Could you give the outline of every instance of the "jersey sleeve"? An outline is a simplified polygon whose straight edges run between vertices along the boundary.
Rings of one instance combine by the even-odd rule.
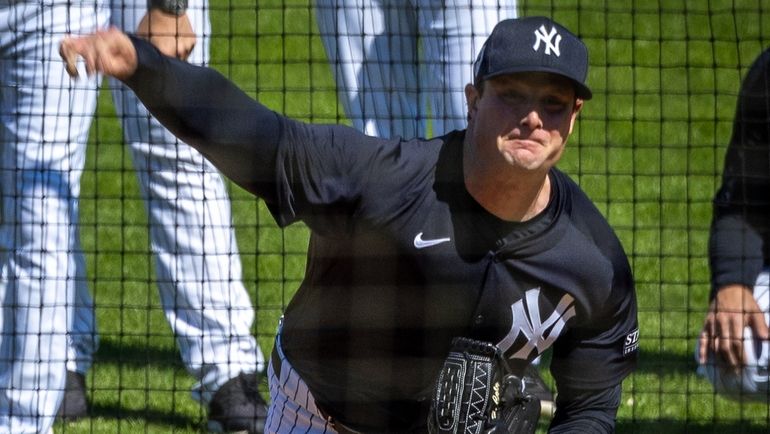
[[[617,410],[620,404],[621,392],[621,385],[607,388],[587,391],[579,391],[571,390],[565,387],[560,388],[556,400],[556,413],[549,428],[549,434],[587,433],[596,434],[607,434],[614,433]]]
[[[739,95],[731,140],[726,153],[721,187],[714,198],[714,210],[709,248],[710,264],[712,275],[712,289],[716,290],[724,285],[737,283],[752,287],[763,266],[768,264],[770,212],[770,124],[767,120],[770,115],[770,49],[758,57],[743,81]]]
[[[269,201],[274,191],[275,169],[275,160],[282,122],[282,117],[248,96],[235,85],[213,69],[196,66],[161,54],[156,48],[146,41],[135,37],[131,38],[137,53],[138,66],[136,72],[126,82],[152,114],[176,136],[196,149],[216,166],[223,174],[248,191]]]
[[[428,141],[418,140],[384,139],[365,135],[352,128],[341,125],[317,125],[288,120],[284,124],[278,149],[276,176],[276,201],[269,206],[278,224],[286,225],[298,220],[304,221],[315,231],[326,236],[350,232],[358,225],[380,225],[398,216],[411,197],[422,193],[422,184],[435,165],[436,152],[431,152],[432,146],[440,146],[441,140]]]
[[[573,326],[555,342],[551,369],[557,384],[557,388],[568,388],[572,390],[591,390],[602,389],[620,384],[625,377],[631,373],[636,366],[639,340],[638,311],[634,281],[629,262],[620,241],[602,215],[582,192],[576,191],[572,205],[573,225],[593,241],[606,260],[611,278],[609,291],[601,298],[592,300],[593,307],[590,315]],[[583,288],[589,293],[599,293],[596,288]]]
[[[764,252],[767,238],[767,231],[764,236],[758,229],[743,213],[721,209],[717,205],[714,212],[709,243],[709,254],[712,289],[712,298],[718,289],[731,284],[741,284],[748,287],[753,287],[759,274],[767,260]]]
[[[320,233],[327,235],[338,230],[349,230],[368,185],[375,165],[376,151],[380,139],[368,137],[348,127],[332,125],[314,125],[293,121],[285,122],[277,155],[276,174],[276,200],[268,205],[278,223],[283,226],[302,219]]]
[[[364,135],[349,127],[338,125],[315,125],[294,120],[274,112],[244,93],[233,83],[213,69],[195,66],[163,55],[147,41],[132,37],[138,59],[138,69],[126,82],[154,116],[175,135],[195,148],[208,159],[227,177],[265,201],[277,222],[283,226],[302,219],[320,233],[351,230],[353,220],[377,215],[378,211],[409,194],[409,189],[432,165],[423,163],[418,154],[431,155],[421,151],[421,141],[386,140]]]
[[[639,338],[636,299],[630,274],[625,272],[615,276],[613,290],[602,311],[593,320],[572,328],[559,338],[554,345],[554,349],[551,370],[559,389],[563,387],[575,390],[592,390],[612,387],[621,383],[623,379],[633,371],[636,366]]]

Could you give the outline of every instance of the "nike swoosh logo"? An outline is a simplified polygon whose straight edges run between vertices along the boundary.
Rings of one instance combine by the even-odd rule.
[[[451,241],[449,237],[443,238],[423,240],[422,236],[424,235],[422,231],[415,236],[414,241],[414,248],[421,249],[434,246],[443,243]]]

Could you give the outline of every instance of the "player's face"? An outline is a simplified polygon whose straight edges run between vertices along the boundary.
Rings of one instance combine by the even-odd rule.
[[[564,77],[549,73],[519,73],[493,78],[485,82],[483,92],[471,85],[465,87],[469,110],[468,131],[470,142],[474,148],[476,162],[491,168],[497,167],[503,171],[506,167],[531,171],[545,172],[557,162],[561,155],[583,101],[576,98],[573,84]]]

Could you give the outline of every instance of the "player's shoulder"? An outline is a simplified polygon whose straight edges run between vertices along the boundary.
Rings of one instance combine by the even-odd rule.
[[[560,194],[565,196],[565,212],[572,225],[593,241],[606,256],[616,258],[626,258],[625,252],[619,239],[609,221],[592,200],[579,185],[564,172],[554,169],[552,172],[560,190]]]
[[[559,194],[564,196],[570,215],[573,220],[583,220],[588,219],[597,224],[601,223],[605,224],[606,220],[590,197],[586,193],[570,176],[558,169],[554,168],[551,173],[552,179],[556,184],[556,188],[559,190]]]

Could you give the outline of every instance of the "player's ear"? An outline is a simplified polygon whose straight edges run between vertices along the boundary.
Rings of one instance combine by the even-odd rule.
[[[572,112],[570,121],[569,130],[569,134],[573,134],[572,133],[576,119],[578,114],[581,110],[583,106],[584,102],[584,100],[577,98],[575,101]]]
[[[480,92],[478,88],[472,83],[468,83],[465,88],[466,103],[468,108],[467,119],[470,122],[476,112],[477,108],[478,101],[480,97]]]

